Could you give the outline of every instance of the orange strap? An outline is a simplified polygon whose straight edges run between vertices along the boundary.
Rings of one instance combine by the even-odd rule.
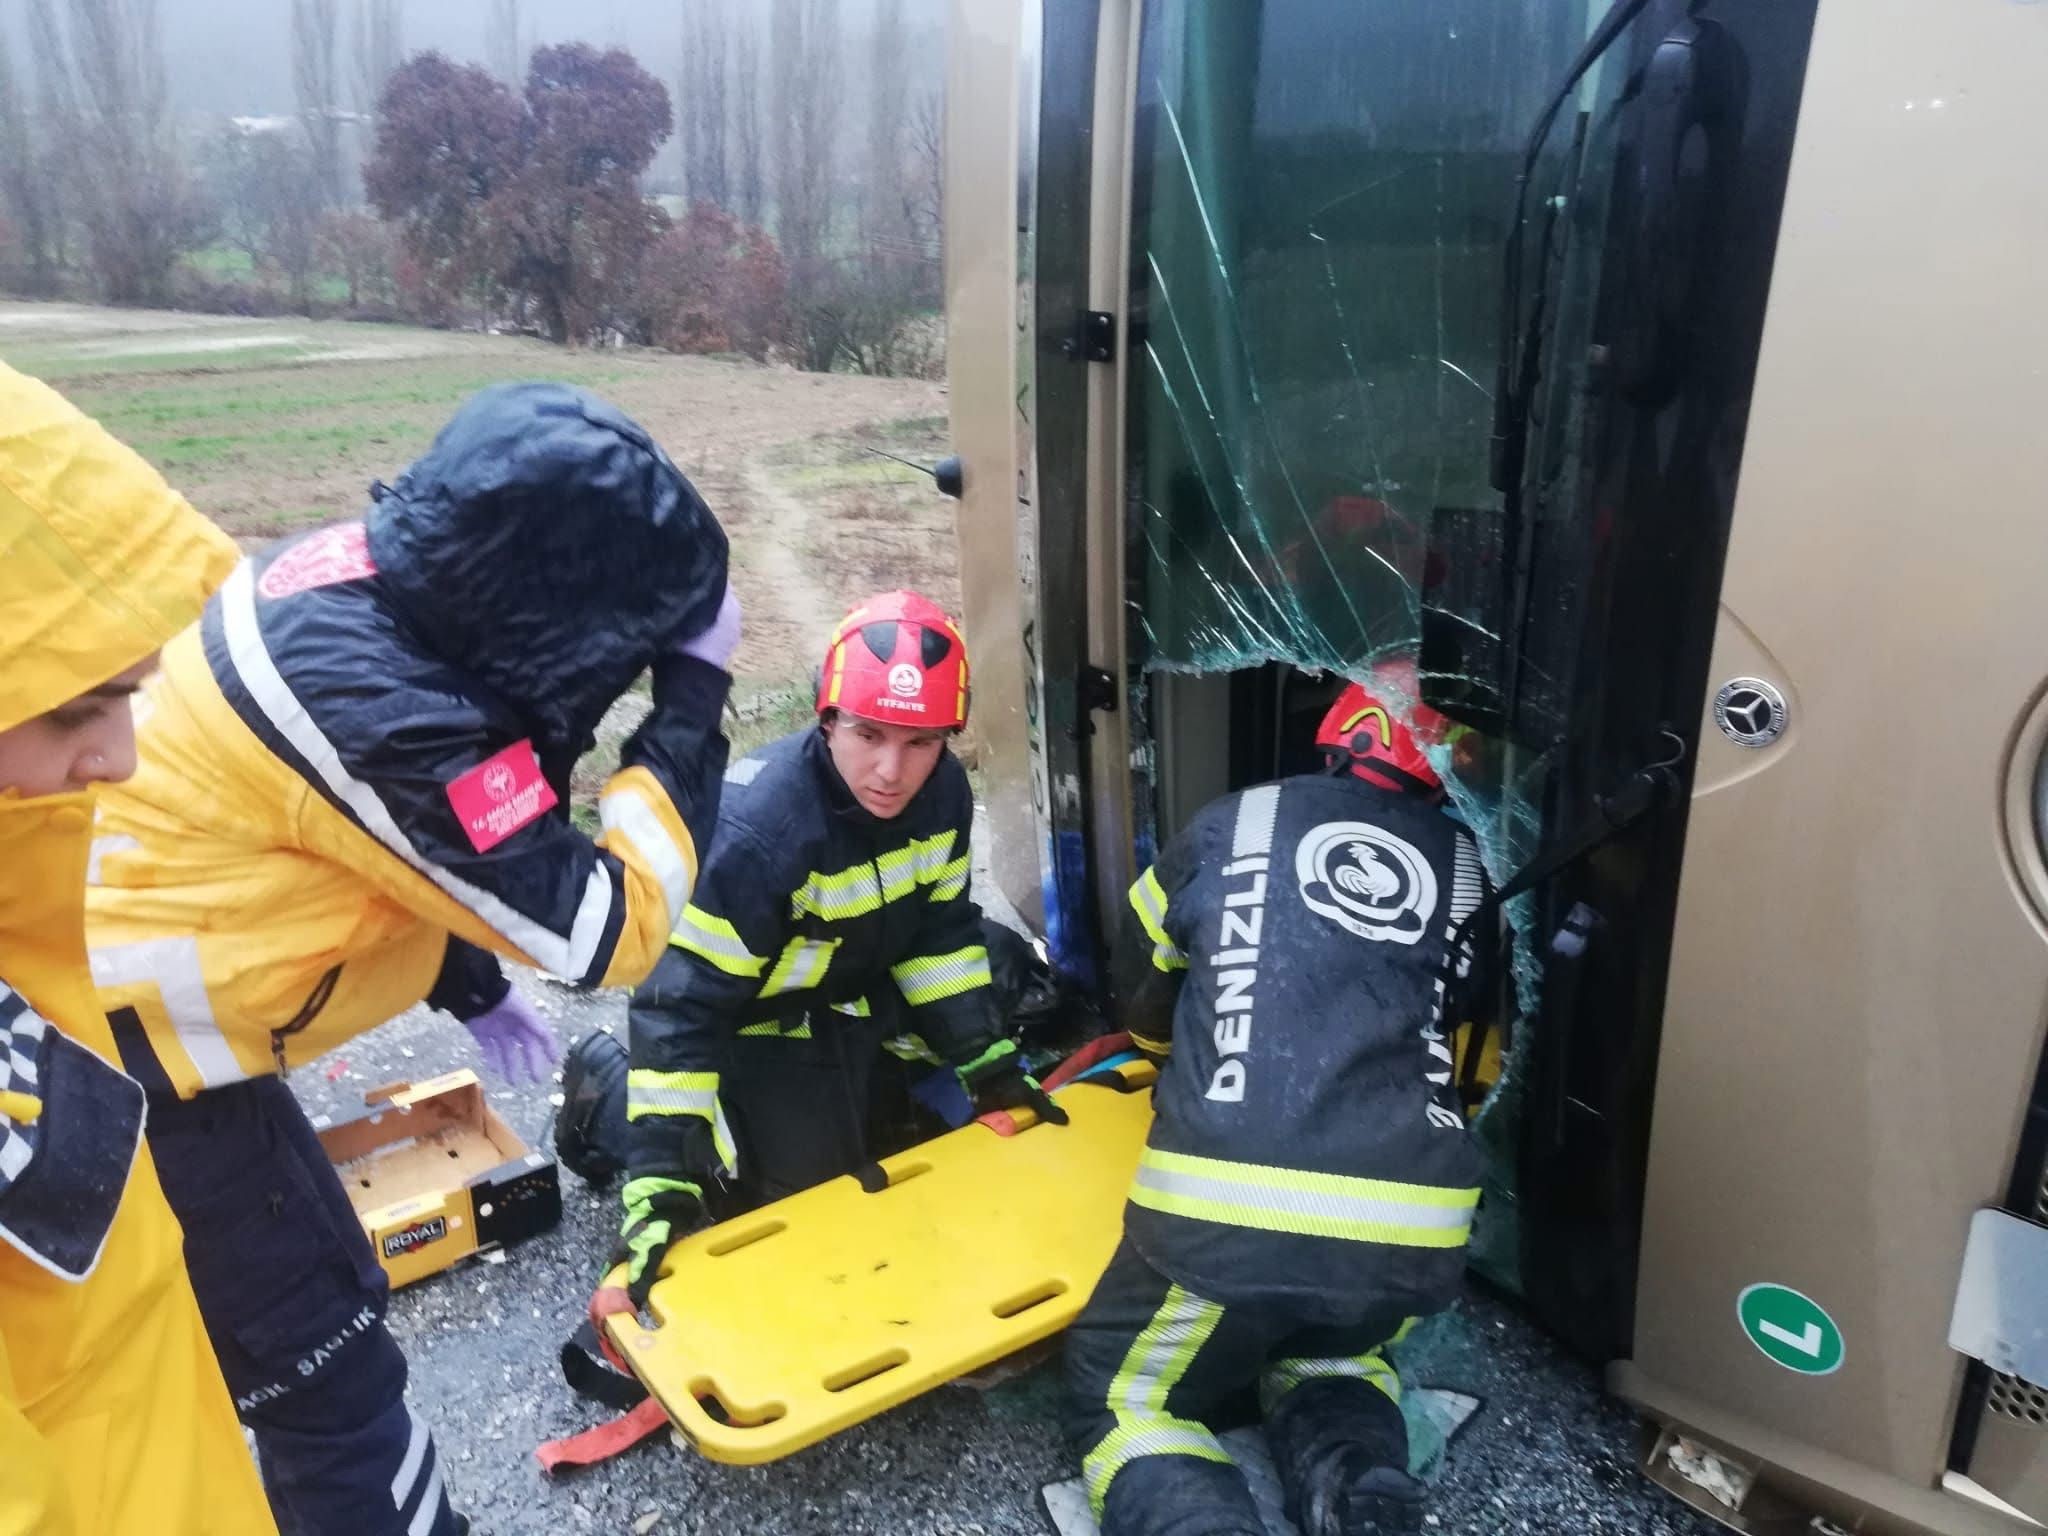
[[[668,1426],[667,1416],[657,1399],[650,1396],[637,1407],[620,1417],[575,1435],[545,1442],[536,1449],[536,1457],[544,1471],[551,1473],[563,1465],[582,1467],[606,1461],[641,1443]]]

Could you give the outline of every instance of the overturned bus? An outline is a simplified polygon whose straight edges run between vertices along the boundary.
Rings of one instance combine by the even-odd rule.
[[[2048,986],[2048,545],[2039,504],[2048,476],[2048,187],[2036,151],[2048,8],[2006,0],[1380,0],[962,0],[954,7],[947,218],[952,417],[964,482],[959,518],[996,876],[1072,977],[1100,978],[1123,890],[1157,845],[1214,794],[1305,766],[1299,747],[1344,674],[1413,651],[1424,700],[1474,729],[1457,790],[1497,880],[1529,887],[1507,910],[1497,1083],[1470,1039],[1463,1065],[1493,1085],[1477,1122],[1496,1164],[1475,1262],[1664,1428],[1719,1459],[1722,1517],[1739,1528],[1991,1533],[2048,1517],[2048,1092],[2040,1075]]]

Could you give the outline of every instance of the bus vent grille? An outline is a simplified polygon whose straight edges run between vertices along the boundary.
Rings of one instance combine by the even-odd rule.
[[[1991,1411],[2009,1419],[2041,1427],[2048,1426],[2048,1392],[2011,1375],[1994,1373],[1991,1378],[1987,1403]]]

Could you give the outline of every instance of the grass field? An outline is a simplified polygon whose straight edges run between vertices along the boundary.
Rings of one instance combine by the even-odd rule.
[[[198,506],[248,546],[361,511],[371,480],[395,477],[468,394],[504,379],[555,378],[596,390],[642,421],[700,488],[731,536],[734,581],[746,610],[746,632],[736,663],[735,746],[742,748],[803,718],[802,687],[833,620],[858,598],[878,588],[915,585],[951,607],[959,601],[952,508],[919,473],[866,452],[875,446],[925,463],[946,451],[944,387],[927,382],[824,375],[638,350],[568,350],[532,340],[357,323],[261,320],[49,304],[0,303],[0,360],[53,384],[149,459]],[[645,703],[628,698],[605,733],[615,740],[636,721]]]

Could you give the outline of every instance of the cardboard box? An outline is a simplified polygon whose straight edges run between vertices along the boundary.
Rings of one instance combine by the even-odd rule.
[[[394,1083],[369,1091],[362,1111],[339,1121],[322,1116],[313,1123],[394,1289],[438,1272],[462,1259],[552,1229],[561,1219],[560,1176],[553,1160],[531,1149],[489,1106],[475,1073],[462,1069],[418,1084]]]

